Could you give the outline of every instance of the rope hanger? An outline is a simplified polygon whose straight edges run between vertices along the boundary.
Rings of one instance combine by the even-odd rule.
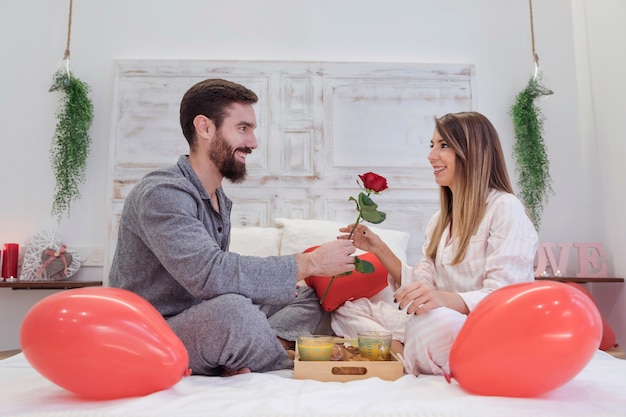
[[[66,71],[68,79],[69,79],[71,75],[69,66],[70,50],[71,33],[72,17],[72,12],[73,0],[69,0],[69,9],[67,39],[66,48],[64,54],[63,59],[66,63]]]
[[[65,87],[69,84],[71,79],[70,62],[70,48],[71,34],[72,16],[72,12],[73,0],[69,0],[69,11],[68,22],[67,37],[66,46],[62,60],[65,61],[64,69],[66,74],[55,78],[50,88],[49,92],[55,91]]]
[[[535,43],[534,28],[533,17],[532,0],[529,0],[530,20],[531,34],[532,50],[534,63],[535,67],[535,71],[534,78],[537,78],[539,66],[539,57],[537,53],[536,52]]]
[[[534,73],[532,79],[536,84],[536,88],[538,88],[538,97],[545,97],[553,94],[552,90],[548,89],[541,82],[542,74],[539,68],[539,57],[536,51],[534,25],[533,11],[532,4],[532,0],[529,0],[530,26],[532,50],[534,65]]]

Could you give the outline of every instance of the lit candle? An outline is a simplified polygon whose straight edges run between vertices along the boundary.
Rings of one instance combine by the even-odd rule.
[[[16,243],[5,243],[3,247],[2,256],[2,279],[13,278],[13,279],[17,278],[18,259],[19,249],[19,245]]]

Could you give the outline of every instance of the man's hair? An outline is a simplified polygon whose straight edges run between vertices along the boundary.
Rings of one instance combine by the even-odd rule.
[[[180,122],[183,134],[188,142],[191,150],[195,147],[196,140],[195,129],[193,122],[194,118],[198,115],[203,115],[212,120],[218,130],[221,125],[228,112],[228,107],[234,103],[246,103],[253,104],[258,101],[258,97],[254,92],[239,84],[221,79],[207,79],[192,86],[185,94],[182,99],[180,107]]]

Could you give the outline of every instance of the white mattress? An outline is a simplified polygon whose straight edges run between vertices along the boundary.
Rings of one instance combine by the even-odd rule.
[[[104,401],[87,401],[49,382],[29,365],[23,354],[0,361],[0,416],[78,416],[83,417],[118,416],[239,416],[254,417],[275,416],[304,417],[435,416],[450,417],[473,416],[489,417],[544,416],[575,417],[626,416],[626,360],[617,359],[599,350],[586,368],[567,384],[538,398],[483,397],[467,394],[454,380],[449,385],[443,377],[406,375],[395,381],[385,381],[375,378],[343,383],[293,379],[293,371],[244,374],[226,378],[194,376],[184,378],[172,388],[143,397]]]

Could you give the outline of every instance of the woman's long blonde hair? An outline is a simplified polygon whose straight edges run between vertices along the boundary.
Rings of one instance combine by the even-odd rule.
[[[456,153],[456,165],[454,182],[455,194],[454,199],[451,189],[446,186],[440,186],[440,216],[431,236],[426,255],[434,260],[443,231],[450,225],[454,225],[451,238],[459,238],[458,250],[451,263],[455,265],[464,259],[471,237],[476,233],[485,213],[487,197],[490,189],[513,193],[499,137],[492,123],[482,114],[475,112],[461,112],[448,114],[435,119],[436,129],[446,143]]]

